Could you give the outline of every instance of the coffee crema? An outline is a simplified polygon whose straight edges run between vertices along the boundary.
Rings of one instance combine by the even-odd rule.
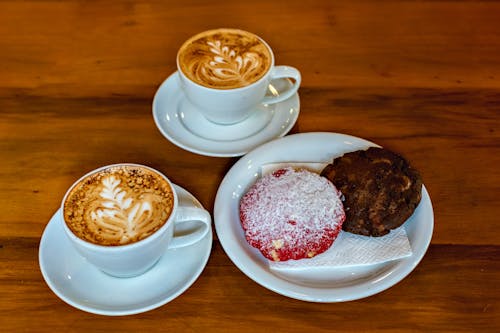
[[[257,36],[248,32],[236,29],[216,29],[203,32],[188,39],[181,47],[178,53],[178,63],[181,71],[191,80],[196,83],[210,88],[221,89],[231,89],[244,87],[257,81],[267,73],[272,63],[272,55],[267,45]]]
[[[125,245],[139,241],[151,235],[167,221],[174,207],[174,197],[173,190],[165,179],[159,174],[147,168],[135,165],[116,165],[97,171],[80,180],[70,191],[66,197],[63,209],[64,219],[67,225],[76,236],[84,240],[98,245],[111,246]]]

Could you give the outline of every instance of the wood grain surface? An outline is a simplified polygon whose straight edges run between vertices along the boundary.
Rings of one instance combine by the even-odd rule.
[[[500,239],[498,231],[500,218],[500,1],[301,1],[114,1],[23,1],[1,0],[0,7],[0,332],[108,332],[112,331],[225,332],[306,332],[310,331],[397,332],[500,332]],[[253,282],[232,263],[216,237],[207,267],[191,288],[168,304],[146,313],[123,317],[108,317],[86,313],[69,306],[50,291],[39,270],[38,248],[43,230],[58,207],[67,188],[83,174],[99,166],[119,162],[138,162],[157,168],[193,194],[212,213],[218,185],[238,158],[216,158],[189,153],[166,140],[155,127],[150,106],[157,87],[175,70],[175,53],[184,40],[200,31],[217,27],[238,27],[261,35],[274,49],[277,64],[292,65],[301,71],[303,79],[300,91],[300,117],[290,133],[325,131],[359,136],[403,154],[419,170],[432,199],[435,217],[434,236],[425,258],[410,275],[390,289],[362,300],[340,303],[310,303],[283,297]]]

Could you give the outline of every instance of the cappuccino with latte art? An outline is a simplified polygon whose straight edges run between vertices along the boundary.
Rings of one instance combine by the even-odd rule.
[[[204,208],[191,205],[179,206],[176,188],[167,177],[158,171],[143,165],[126,163],[103,166],[83,176],[70,187],[62,201],[62,221],[65,234],[76,251],[90,263],[107,274],[118,277],[130,277],[140,275],[154,266],[168,249],[188,246],[202,240],[211,229],[211,216]],[[183,233],[178,236],[174,234],[174,229],[183,223]],[[193,221],[198,226],[193,228]]]
[[[213,123],[220,125],[232,125],[243,121],[253,115],[259,115],[265,106],[282,102],[289,98],[296,93],[300,85],[301,79],[300,72],[295,68],[288,66],[275,66],[273,52],[265,41],[252,33],[237,29],[227,28],[220,28],[199,33],[188,39],[180,48],[177,54],[177,71],[178,82],[185,98],[179,106],[181,112],[188,117],[193,117],[197,112]],[[294,80],[288,89],[278,90],[272,85],[274,80]]]
[[[217,29],[200,33],[187,40],[181,47],[178,54],[178,63],[182,72],[191,80],[206,87],[218,89],[232,89],[246,86],[262,78],[272,65],[272,55],[267,45],[257,36],[248,32],[236,29]]]
[[[92,174],[81,180],[71,189],[67,196],[63,207],[64,219],[67,225],[76,236],[84,240],[98,245],[111,246],[125,245],[139,241],[149,236],[161,227],[168,219],[174,206],[174,200],[173,191],[168,182],[160,175],[150,169],[135,165],[121,165],[109,167]]]

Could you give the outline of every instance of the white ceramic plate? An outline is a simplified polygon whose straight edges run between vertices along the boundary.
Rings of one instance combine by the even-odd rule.
[[[345,153],[377,145],[366,140],[342,134],[330,133],[303,133],[284,137],[262,145],[241,158],[230,170],[222,181],[217,193],[214,210],[214,219],[217,235],[226,253],[238,268],[249,277],[261,285],[280,294],[296,299],[315,302],[338,302],[359,299],[378,293],[389,288],[403,279],[414,269],[423,257],[429,245],[432,236],[434,220],[431,200],[424,186],[422,190],[422,199],[414,214],[404,223],[413,253],[410,257],[374,265],[340,268],[328,276],[305,276],[301,278],[279,275],[270,269],[267,260],[260,253],[246,242],[239,218],[239,199],[260,176],[260,168],[263,164],[283,162],[329,162],[335,157]]]
[[[151,310],[167,303],[180,295],[194,283],[204,269],[210,255],[212,243],[212,230],[202,240],[192,245],[180,248],[168,250],[154,267],[142,275],[132,278],[117,278],[107,275],[88,263],[85,259],[76,252],[64,233],[62,216],[59,209],[46,227],[42,236],[39,249],[39,262],[42,274],[50,289],[60,298],[67,303],[81,310],[97,314],[113,316],[134,314]],[[181,187],[174,185],[178,194],[180,206],[195,206],[202,207],[198,200]]]
[[[188,151],[203,155],[219,157],[230,157],[242,155],[261,144],[283,136],[293,127],[299,115],[300,103],[298,93],[280,103],[259,107],[254,114],[242,122],[232,125],[219,125],[206,120],[195,107],[188,102],[179,86],[178,73],[176,72],[162,83],[155,95],[152,107],[155,124],[163,135],[174,144]],[[280,79],[272,82],[273,87],[272,91],[275,95],[288,88],[291,84],[290,80]]]

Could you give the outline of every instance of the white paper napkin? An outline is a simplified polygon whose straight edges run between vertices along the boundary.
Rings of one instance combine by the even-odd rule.
[[[295,270],[316,268],[329,268],[366,265],[371,265],[407,257],[412,255],[412,250],[405,230],[404,225],[393,230],[387,235],[380,237],[373,237],[358,235],[341,231],[331,247],[323,253],[309,259],[294,260],[290,260],[282,262],[274,262],[270,261],[270,268],[276,270]],[[319,173],[328,163],[299,163],[291,162],[289,163],[276,163],[263,165],[261,171],[263,176],[264,175],[286,166],[301,167]]]

